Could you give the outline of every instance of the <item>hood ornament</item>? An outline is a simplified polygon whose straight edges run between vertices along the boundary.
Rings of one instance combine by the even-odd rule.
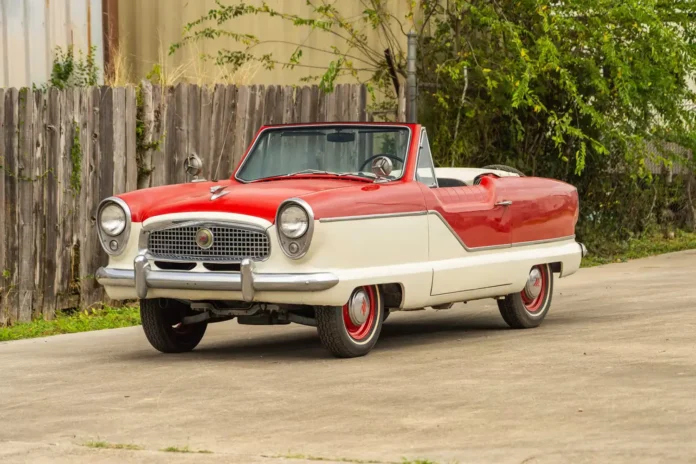
[[[210,193],[212,193],[213,194],[210,199],[212,201],[217,199],[230,193],[231,192],[225,191],[224,190],[228,187],[224,186],[212,186],[214,187],[210,187]]]

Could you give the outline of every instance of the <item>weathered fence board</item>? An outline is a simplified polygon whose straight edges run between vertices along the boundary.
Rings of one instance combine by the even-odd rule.
[[[46,211],[44,219],[45,237],[45,265],[43,290],[44,296],[44,303],[43,314],[50,317],[54,312],[57,306],[56,277],[56,257],[60,244],[58,238],[60,229],[58,220],[57,195],[59,185],[57,178],[60,162],[60,150],[61,106],[60,102],[61,92],[56,89],[51,89],[48,93],[48,101],[46,129],[46,142],[45,163],[47,175],[45,182],[45,195]]]
[[[149,81],[143,80],[140,87],[141,109],[140,119],[142,126],[142,145],[149,147],[153,143],[155,116],[155,112],[153,88]],[[137,176],[137,188],[140,189],[150,187],[151,176],[145,174],[151,170],[152,164],[153,149],[149,149],[141,154],[141,168]],[[136,124],[134,119],[133,124]]]
[[[81,305],[88,306],[102,299],[102,293],[95,280],[91,278],[101,264],[107,260],[96,236],[96,210],[98,203],[102,198],[100,184],[101,170],[105,168],[101,163],[102,152],[101,147],[101,119],[102,89],[95,88],[90,92],[91,108],[87,108],[85,117],[89,118],[88,130],[90,150],[87,154],[89,161],[89,176],[87,180],[89,196],[83,206],[87,211],[85,216],[90,218],[89,224],[82,224],[90,230],[84,232],[90,237],[81,251],[81,261],[85,261],[85,266],[82,266]],[[83,184],[85,184],[85,178],[83,172]]]
[[[186,92],[187,96],[186,105],[186,112],[183,124],[186,129],[187,145],[183,147],[181,163],[183,164],[187,156],[191,153],[201,153],[200,136],[200,118],[202,110],[201,105],[201,88],[193,85],[187,85]],[[210,153],[203,153],[205,166],[210,165]]]
[[[45,182],[39,180],[48,175],[44,154],[46,149],[45,145],[47,118],[47,99],[48,95],[44,92],[36,92],[34,95],[36,112],[33,131],[33,172],[32,177],[36,180],[32,182],[33,188],[33,224],[34,268],[34,298],[32,304],[34,316],[41,316],[44,305],[44,269],[46,256],[45,243],[45,210],[46,206],[45,197]]]
[[[216,94],[215,99],[220,105],[220,119],[213,128],[214,136],[216,142],[212,149],[213,159],[217,158],[216,164],[210,178],[218,179],[229,177],[235,164],[235,153],[233,149],[237,139],[235,129],[237,110],[237,89],[235,86],[220,87],[216,89],[220,93],[219,98]]]
[[[4,174],[5,163],[4,156],[0,156],[0,235],[0,273],[0,324],[3,324],[8,319],[6,301],[6,296],[8,284],[5,274],[7,268],[6,253],[6,243],[5,230],[6,224],[5,207],[6,203],[5,192],[5,172]],[[5,140],[5,90],[0,87],[0,149],[4,154]]]
[[[115,169],[113,171],[113,192],[117,194],[125,193],[126,189],[126,171],[127,165],[125,147],[126,149],[125,136],[125,88],[112,88],[112,108],[110,126],[110,130],[113,134],[113,140],[111,144],[113,153],[113,161]]]
[[[138,177],[137,154],[137,104],[136,91],[134,87],[130,86],[126,88],[125,101],[125,146],[126,168],[126,192],[138,189],[137,182]]]
[[[366,90],[363,86],[340,85],[333,94],[322,94],[317,87],[215,85],[207,88],[183,83],[168,89],[142,82],[141,87],[73,89],[63,90],[0,89],[0,302],[0,325],[9,321],[24,321],[36,316],[53,317],[56,310],[78,306],[85,307],[104,301],[103,291],[94,280],[95,270],[109,261],[101,248],[96,231],[96,208],[103,198],[135,189],[189,181],[182,166],[189,153],[195,152],[204,160],[204,178],[228,178],[236,166],[261,125],[321,121],[351,121],[368,119]]]
[[[77,222],[77,241],[79,245],[79,258],[78,269],[79,281],[77,286],[80,296],[80,304],[85,307],[95,303],[94,281],[89,277],[95,272],[90,266],[89,257],[99,245],[96,236],[92,233],[91,210],[84,205],[89,205],[93,197],[93,188],[92,179],[95,175],[95,167],[92,156],[92,135],[94,127],[93,108],[93,92],[83,92],[80,101],[79,113],[80,117],[79,128],[79,139],[81,151],[79,204]]]
[[[213,103],[212,89],[204,86],[197,91],[198,106],[194,105],[192,100],[189,101],[189,117],[198,119],[193,127],[193,136],[195,143],[191,145],[189,152],[197,153],[203,161],[204,169],[202,175],[206,178],[211,178],[212,174],[210,170],[214,169],[215,158],[211,150],[211,140],[210,136],[212,121]]]
[[[56,272],[56,280],[57,306],[62,307],[71,306],[70,289],[72,282],[72,264],[73,254],[72,239],[74,203],[71,188],[73,134],[74,116],[74,101],[76,93],[74,89],[68,89],[61,96],[62,107],[60,123],[60,131],[61,137],[60,141],[58,179],[58,195],[59,223],[57,249]]]
[[[19,103],[19,93],[17,89],[8,89],[5,94],[5,149],[4,154],[5,198],[4,212],[6,217],[5,232],[6,254],[6,267],[3,271],[5,275],[6,312],[8,320],[19,320],[19,295],[18,291],[19,277],[19,243],[18,238],[20,231],[18,227],[18,207],[17,203],[18,177]]]
[[[151,155],[150,158],[151,162],[150,167],[151,171],[149,175],[150,179],[149,182],[143,182],[145,185],[154,186],[166,185],[166,164],[164,158],[165,140],[165,132],[166,128],[165,123],[168,118],[169,111],[167,101],[168,89],[163,89],[160,85],[153,88],[153,104],[155,123],[154,122],[152,143],[157,145],[154,149],[150,150]]]
[[[19,209],[19,282],[18,286],[19,296],[19,317],[23,320],[31,319],[33,305],[34,287],[34,260],[33,235],[34,227],[32,209],[33,211],[33,187],[31,178],[33,173],[33,131],[35,111],[35,104],[33,91],[29,89],[21,89],[19,96],[19,126],[18,171],[19,175],[17,204]]]
[[[237,97],[237,111],[234,120],[234,130],[237,135],[233,149],[233,156],[232,160],[234,165],[238,164],[242,155],[241,154],[244,149],[244,143],[247,138],[247,127],[250,123],[249,118],[250,109],[254,107],[251,101],[251,88],[247,86],[238,88]]]

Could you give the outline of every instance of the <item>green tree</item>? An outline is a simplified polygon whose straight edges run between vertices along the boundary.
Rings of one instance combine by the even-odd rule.
[[[695,94],[689,80],[696,75],[696,2],[665,0],[413,0],[408,11],[395,15],[384,0],[360,0],[365,9],[359,18],[346,18],[333,1],[307,0],[311,14],[306,17],[279,12],[264,3],[260,6],[217,2],[219,6],[186,27],[182,41],[172,46],[172,53],[189,42],[227,36],[239,42],[237,50],[222,49],[213,58],[218,64],[237,66],[256,60],[268,68],[303,66],[303,59],[309,52],[326,55],[326,68],[318,70],[307,66],[307,80],[317,79],[324,91],[331,91],[336,80],[347,77],[369,83],[381,105],[394,105],[393,79],[405,75],[405,31],[415,29],[419,42],[420,121],[429,127],[436,163],[447,166],[505,163],[530,174],[563,179],[577,186],[582,199],[581,234],[595,233],[621,239],[641,231],[666,216],[660,212],[669,208],[677,220],[694,222],[692,205],[682,184],[667,184],[663,178],[654,178],[646,167],[646,158],[666,165],[678,161],[693,172],[693,161],[687,155],[696,148]],[[256,53],[264,38],[234,33],[234,22],[247,15],[277,16],[297,26],[343,38],[345,47],[322,50],[298,43],[290,57]],[[365,33],[367,27],[379,34],[382,47],[375,50]],[[675,142],[688,150],[667,150],[665,142]]]

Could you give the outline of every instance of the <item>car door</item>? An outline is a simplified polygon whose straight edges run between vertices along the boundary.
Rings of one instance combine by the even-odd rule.
[[[427,136],[424,130],[421,137],[416,179],[421,185],[428,210],[429,236],[429,255],[433,270],[432,295],[471,291],[508,285],[504,261],[491,255],[511,246],[511,215],[507,202],[500,199],[495,179],[484,179],[480,185],[447,187],[438,186]]]

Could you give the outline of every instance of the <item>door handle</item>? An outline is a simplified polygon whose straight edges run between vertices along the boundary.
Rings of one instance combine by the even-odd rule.
[[[503,200],[496,203],[495,202],[495,206],[504,206],[506,207],[512,205],[513,202],[509,200]]]

